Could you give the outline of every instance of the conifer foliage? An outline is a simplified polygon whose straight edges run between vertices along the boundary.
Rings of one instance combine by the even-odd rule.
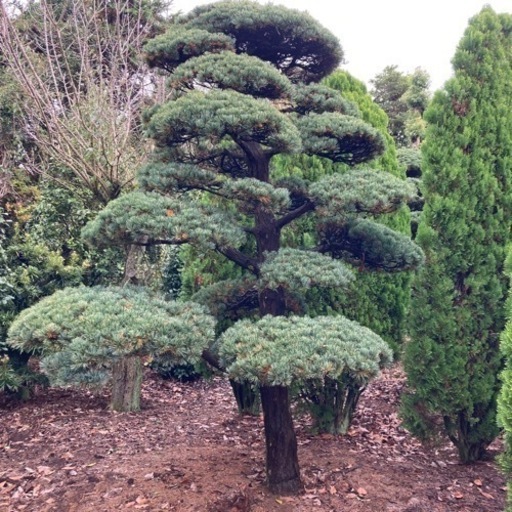
[[[341,258],[389,271],[416,267],[422,260],[422,251],[405,236],[371,220],[373,215],[395,212],[412,193],[406,182],[384,172],[357,169],[311,184],[305,180],[273,180],[269,162],[275,154],[300,152],[321,156],[353,166],[371,159],[384,151],[385,143],[379,132],[359,118],[350,102],[340,101],[338,93],[316,83],[336,68],[343,55],[337,40],[307,14],[277,6],[244,1],[224,1],[198,7],[145,46],[147,62],[170,72],[169,82],[174,95],[170,101],[151,110],[147,116],[147,132],[156,144],[152,162],[139,172],[140,190],[113,200],[85,230],[89,239],[102,244],[137,243],[189,244],[216,251],[243,269],[245,276],[202,295],[237,311],[246,306],[252,309],[257,321],[241,320],[226,330],[218,342],[218,355],[231,378],[258,383],[265,420],[267,479],[272,492],[293,494],[301,488],[295,435],[289,406],[288,385],[303,378],[339,377],[349,369],[356,375],[374,371],[392,355],[385,342],[368,329],[342,317],[307,319],[289,313],[300,313],[300,296],[310,287],[345,287],[354,277]],[[284,248],[281,236],[282,229],[308,214],[316,223],[316,241],[307,248]]]
[[[497,433],[496,408],[501,360],[498,343],[499,334],[503,328],[506,284],[502,275],[506,248],[510,240],[510,221],[512,214],[512,15],[497,14],[487,6],[471,20],[453,59],[455,75],[435,97],[426,114],[428,125],[426,138],[422,147],[424,167],[422,189],[425,205],[416,240],[426,253],[426,264],[416,283],[412,307],[411,340],[404,360],[412,393],[406,397],[404,412],[409,427],[418,435],[426,438],[441,430],[456,445],[462,462],[479,460]]]
[[[42,365],[54,384],[98,385],[107,382],[113,372],[111,407],[119,411],[139,411],[142,376],[141,357],[164,355],[176,363],[197,362],[201,357],[203,350],[213,338],[215,321],[202,306],[190,302],[178,303],[164,299],[139,288],[125,287],[77,287],[60,290],[24,311],[18,316],[9,329],[9,345],[21,351],[40,356]]]
[[[498,400],[498,412],[499,424],[504,428],[505,451],[502,455],[500,460],[502,468],[508,477],[508,506],[506,510],[508,512],[512,511],[512,481],[510,477],[512,473],[512,293],[510,289],[506,305],[506,318],[507,322],[501,336],[501,352],[505,360],[505,366],[501,376],[502,386]],[[505,266],[506,273],[508,278],[512,278],[512,252],[509,251]]]

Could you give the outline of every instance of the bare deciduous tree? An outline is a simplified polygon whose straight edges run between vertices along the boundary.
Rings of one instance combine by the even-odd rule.
[[[154,24],[148,16],[148,3],[143,0],[72,0],[56,3],[49,0],[41,0],[15,15],[6,3],[0,3],[0,39],[6,71],[23,94],[22,111],[24,117],[23,128],[27,137],[37,146],[39,155],[37,161],[28,157],[28,165],[38,172],[46,173],[68,188],[85,187],[92,192],[96,201],[103,204],[118,196],[121,190],[130,186],[134,179],[134,174],[144,161],[147,153],[144,138],[140,136],[141,110],[163,94],[162,79],[149,71],[139,57],[145,40],[154,34]]]

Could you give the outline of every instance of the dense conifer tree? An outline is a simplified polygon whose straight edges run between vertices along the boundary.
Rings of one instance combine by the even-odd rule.
[[[499,387],[498,378],[501,366],[498,337],[503,327],[506,286],[502,273],[506,247],[510,240],[510,222],[512,212],[512,15],[497,14],[487,6],[470,21],[453,59],[455,74],[435,96],[426,114],[428,129],[423,147],[423,190],[425,206],[416,239],[425,251],[427,262],[416,283],[412,307],[411,338],[405,361],[411,394],[406,397],[404,413],[409,426],[417,435],[428,436],[440,430],[457,446],[462,462],[479,460],[497,433],[496,418],[496,399]]]
[[[355,277],[340,258],[392,272],[415,267],[422,261],[422,252],[409,238],[373,221],[373,215],[395,212],[412,193],[406,181],[368,167],[337,173],[313,183],[290,176],[274,181],[269,163],[277,153],[305,152],[354,166],[380,154],[385,147],[381,134],[355,115],[353,107],[330,89],[315,84],[335,69],[343,55],[336,39],[307,14],[272,5],[263,6],[249,1],[225,1],[198,7],[146,46],[147,62],[171,72],[169,82],[176,97],[147,114],[147,131],[155,143],[154,160],[139,172],[140,191],[126,194],[109,203],[83,233],[96,244],[188,244],[217,251],[243,269],[243,279],[218,284],[207,290],[212,308],[221,307],[234,311],[251,306],[258,318],[236,321],[217,341],[219,360],[233,379],[249,380],[259,385],[265,425],[268,484],[275,493],[294,493],[301,488],[295,435],[289,405],[288,386],[297,380],[341,376],[349,367],[354,376],[375,372],[391,354],[384,341],[367,328],[343,317],[301,317],[300,298],[309,287],[343,287]],[[314,243],[303,249],[282,247],[281,230],[308,214],[317,224]],[[204,201],[204,194],[217,197],[218,202]],[[203,356],[214,359],[209,351]]]
[[[501,376],[502,386],[498,400],[498,417],[500,426],[504,428],[505,450],[500,459],[501,466],[508,477],[508,506],[506,512],[512,512],[512,482],[510,477],[512,474],[512,290],[509,289],[509,293],[506,305],[506,318],[507,322],[501,337],[501,352],[505,360],[505,366]],[[506,263],[506,272],[508,279],[512,278],[512,252],[509,251]]]

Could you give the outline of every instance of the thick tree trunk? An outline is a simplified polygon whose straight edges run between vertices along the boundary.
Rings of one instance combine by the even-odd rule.
[[[264,415],[264,422],[266,445],[266,467],[267,481],[270,491],[276,494],[297,494],[302,488],[298,461],[297,444],[290,407],[287,387],[279,386],[262,386],[260,389],[262,406]]]
[[[140,401],[142,378],[142,363],[140,358],[136,356],[132,356],[123,358],[113,364],[112,371],[112,387],[111,408],[116,411],[125,412],[140,411]]]
[[[274,494],[297,494],[302,488],[298,463],[297,444],[289,402],[288,388],[283,386],[260,386],[261,403],[264,415],[264,423],[266,443],[266,469],[268,486]],[[254,216],[257,259],[260,264],[264,262],[268,253],[277,252],[280,248],[281,227],[272,211],[262,204],[256,210]],[[260,146],[256,143],[240,141],[239,143],[246,153],[250,176],[264,182],[269,182],[269,155],[265,155]],[[259,310],[261,318],[266,315],[278,316],[286,314],[286,306],[285,293],[281,287],[276,290],[264,289],[259,292]]]

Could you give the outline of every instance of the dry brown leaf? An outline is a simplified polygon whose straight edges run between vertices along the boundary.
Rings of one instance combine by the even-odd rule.
[[[463,499],[464,497],[464,496],[461,492],[457,491],[453,493],[453,497],[456,499]]]
[[[483,485],[481,480],[479,479],[475,479],[473,482],[476,486],[481,487]]]
[[[482,496],[483,496],[488,499],[494,500],[496,498],[490,494],[483,491],[481,490],[483,489],[478,488],[478,490]]]
[[[6,494],[10,493],[15,486],[16,485],[3,481],[5,482],[0,482],[0,494]]]
[[[331,485],[328,490],[328,492],[332,495],[333,495],[337,494],[337,490],[335,486]]]
[[[356,492],[359,497],[364,497],[368,494],[365,488],[361,487],[359,488],[358,488]]]
[[[54,473],[55,472],[51,467],[47,466],[37,466],[37,472],[43,475],[43,476],[47,476]]]

